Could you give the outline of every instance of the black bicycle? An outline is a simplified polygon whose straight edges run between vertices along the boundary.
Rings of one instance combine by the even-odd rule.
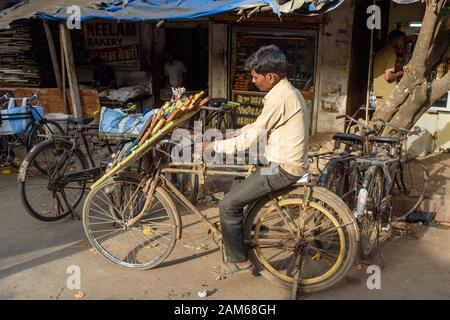
[[[409,130],[397,126],[393,126],[387,122],[382,122],[382,127],[387,126],[394,127],[401,134],[401,138],[380,136],[375,135],[378,130],[369,127],[365,124],[349,116],[339,116],[344,117],[360,126],[362,134],[358,135],[347,133],[336,133],[334,139],[336,143],[335,150],[341,149],[341,144],[345,145],[343,153],[332,153],[328,162],[319,179],[319,185],[332,191],[341,198],[357,216],[361,234],[360,249],[360,257],[365,258],[371,257],[377,244],[381,226],[378,214],[372,209],[366,210],[358,209],[357,202],[363,197],[369,206],[383,207],[382,211],[386,211],[385,206],[386,199],[382,203],[385,185],[388,188],[392,206],[390,210],[398,216],[404,216],[413,211],[419,206],[423,199],[428,178],[426,168],[414,157],[408,155],[405,148],[406,136],[419,133],[419,129]],[[381,169],[384,165],[394,171],[389,175]],[[389,184],[384,180],[388,176]]]
[[[88,117],[69,118],[68,123],[74,133],[70,136],[54,136],[50,139],[39,143],[26,157],[20,168],[18,179],[20,186],[21,201],[29,214],[40,221],[57,221],[69,215],[79,217],[75,210],[82,199],[88,183],[97,180],[107,169],[109,164],[119,157],[125,148],[125,144],[135,137],[131,135],[107,136],[103,135],[99,138],[98,126]],[[100,141],[92,141],[96,138]]]
[[[410,213],[417,209],[423,200],[428,183],[429,175],[425,166],[414,156],[408,155],[402,146],[406,141],[407,136],[421,133],[419,127],[410,130],[393,125],[385,121],[381,121],[384,126],[389,126],[395,129],[401,137],[379,137],[372,146],[372,157],[356,158],[357,166],[365,172],[360,190],[358,192],[358,202],[355,213],[361,231],[360,252],[362,257],[366,258],[371,256],[379,243],[381,231],[391,232],[393,222],[400,220]]]
[[[214,98],[209,101],[208,106],[202,106],[200,114],[200,121],[202,122],[202,126],[203,130],[210,128],[214,128],[225,132],[226,129],[237,129],[235,109],[242,104],[235,102],[229,101],[224,98]]]
[[[57,122],[46,119],[43,115],[42,107],[31,106],[30,102],[38,99],[38,95],[36,94],[29,98],[15,98],[11,97],[7,93],[0,98],[0,104],[2,112],[0,114],[0,126],[3,130],[1,131],[0,160],[0,166],[5,167],[17,167],[14,160],[16,147],[24,146],[28,152],[37,144],[50,136],[57,135],[65,135],[64,130]],[[20,100],[26,101],[25,105],[21,107],[15,107],[15,102]]]

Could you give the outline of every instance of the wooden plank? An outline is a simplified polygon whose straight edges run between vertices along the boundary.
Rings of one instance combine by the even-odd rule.
[[[71,40],[70,33],[65,23],[60,23],[59,27],[60,32],[62,35],[62,39],[64,50],[64,56],[66,64],[68,79],[70,94],[72,105],[72,112],[75,117],[81,117],[82,115],[81,103],[80,99],[78,83],[75,65]]]
[[[50,53],[52,63],[56,81],[59,90],[61,101],[63,101],[63,90],[62,85],[60,68],[55,46],[53,36],[51,32],[50,27],[47,20],[43,20],[43,23],[46,35]]]

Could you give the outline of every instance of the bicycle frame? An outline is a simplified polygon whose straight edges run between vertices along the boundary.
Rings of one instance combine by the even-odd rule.
[[[183,204],[187,210],[196,215],[213,232],[217,239],[221,239],[221,234],[215,225],[209,221],[207,217],[203,214],[183,195],[181,191],[170,182],[163,174],[178,173],[196,174],[199,179],[200,186],[204,185],[205,176],[216,176],[247,177],[257,168],[253,165],[222,165],[199,163],[183,163],[169,162],[161,165],[161,160],[156,166],[157,168],[154,174],[146,179],[141,180],[145,183],[144,192],[146,192],[147,198],[146,203],[139,214],[127,223],[127,227],[131,227],[136,222],[144,215],[146,210],[151,207],[153,200],[153,194],[158,184],[166,191]]]

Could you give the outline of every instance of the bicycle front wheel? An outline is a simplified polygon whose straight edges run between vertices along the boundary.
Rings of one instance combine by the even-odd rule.
[[[83,210],[83,225],[86,235],[90,242],[108,261],[130,269],[144,270],[156,267],[166,259],[172,251],[175,245],[177,236],[177,227],[175,215],[171,206],[170,196],[161,188],[156,188],[153,202],[138,221],[129,227],[126,226],[127,222],[138,215],[143,210],[147,197],[144,188],[144,183],[128,177],[117,177],[115,180],[111,179],[101,184],[90,192],[86,199]]]
[[[350,269],[355,259],[357,252],[357,234],[354,220],[351,217],[348,208],[329,191],[323,188],[310,188],[310,195],[308,201],[304,207],[304,195],[301,188],[297,189],[295,194],[278,197],[276,207],[270,199],[263,200],[251,210],[246,220],[244,229],[246,242],[250,245],[250,259],[257,270],[266,278],[272,282],[291,289],[297,272],[299,280],[298,289],[304,292],[315,292],[331,287],[343,279]]]

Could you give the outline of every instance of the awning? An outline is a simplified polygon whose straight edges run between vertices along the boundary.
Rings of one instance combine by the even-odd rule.
[[[120,1],[116,0],[80,0],[74,1],[80,8],[82,21],[96,18],[103,19],[129,21],[174,20],[184,20],[215,15],[242,8],[249,8],[270,6],[276,14],[288,13],[293,11],[303,15],[313,15],[322,14],[335,9],[342,4],[345,0],[124,0]],[[36,16],[45,19],[62,21],[68,19],[67,8],[70,1],[64,0],[7,0],[11,3],[18,2],[18,4],[0,12],[0,29],[9,28],[9,24],[17,20],[26,19]],[[392,0],[397,3],[407,4],[420,1],[421,0]]]
[[[94,0],[73,1],[81,8],[81,20],[85,20],[97,18],[102,19],[129,21],[170,20],[190,19],[215,15],[238,9],[270,6],[275,13],[280,14],[294,11],[306,15],[318,14],[332,10],[341,4],[344,0],[134,0],[122,1],[112,0],[108,1]],[[67,11],[68,1],[60,0],[9,0],[13,1],[21,1],[18,5],[0,12],[0,28],[8,28],[10,23],[17,20],[30,18],[34,16],[50,20],[65,20],[68,16]]]
[[[81,20],[98,19],[103,19],[127,21],[175,20],[180,20],[191,19],[219,14],[240,8],[251,8],[270,5],[275,12],[279,12],[279,5],[277,0],[175,0],[130,0],[126,1],[121,1],[106,5],[95,9],[91,7],[81,6]],[[53,14],[44,13],[40,10],[39,16],[46,19],[64,20],[68,17],[65,6]]]

